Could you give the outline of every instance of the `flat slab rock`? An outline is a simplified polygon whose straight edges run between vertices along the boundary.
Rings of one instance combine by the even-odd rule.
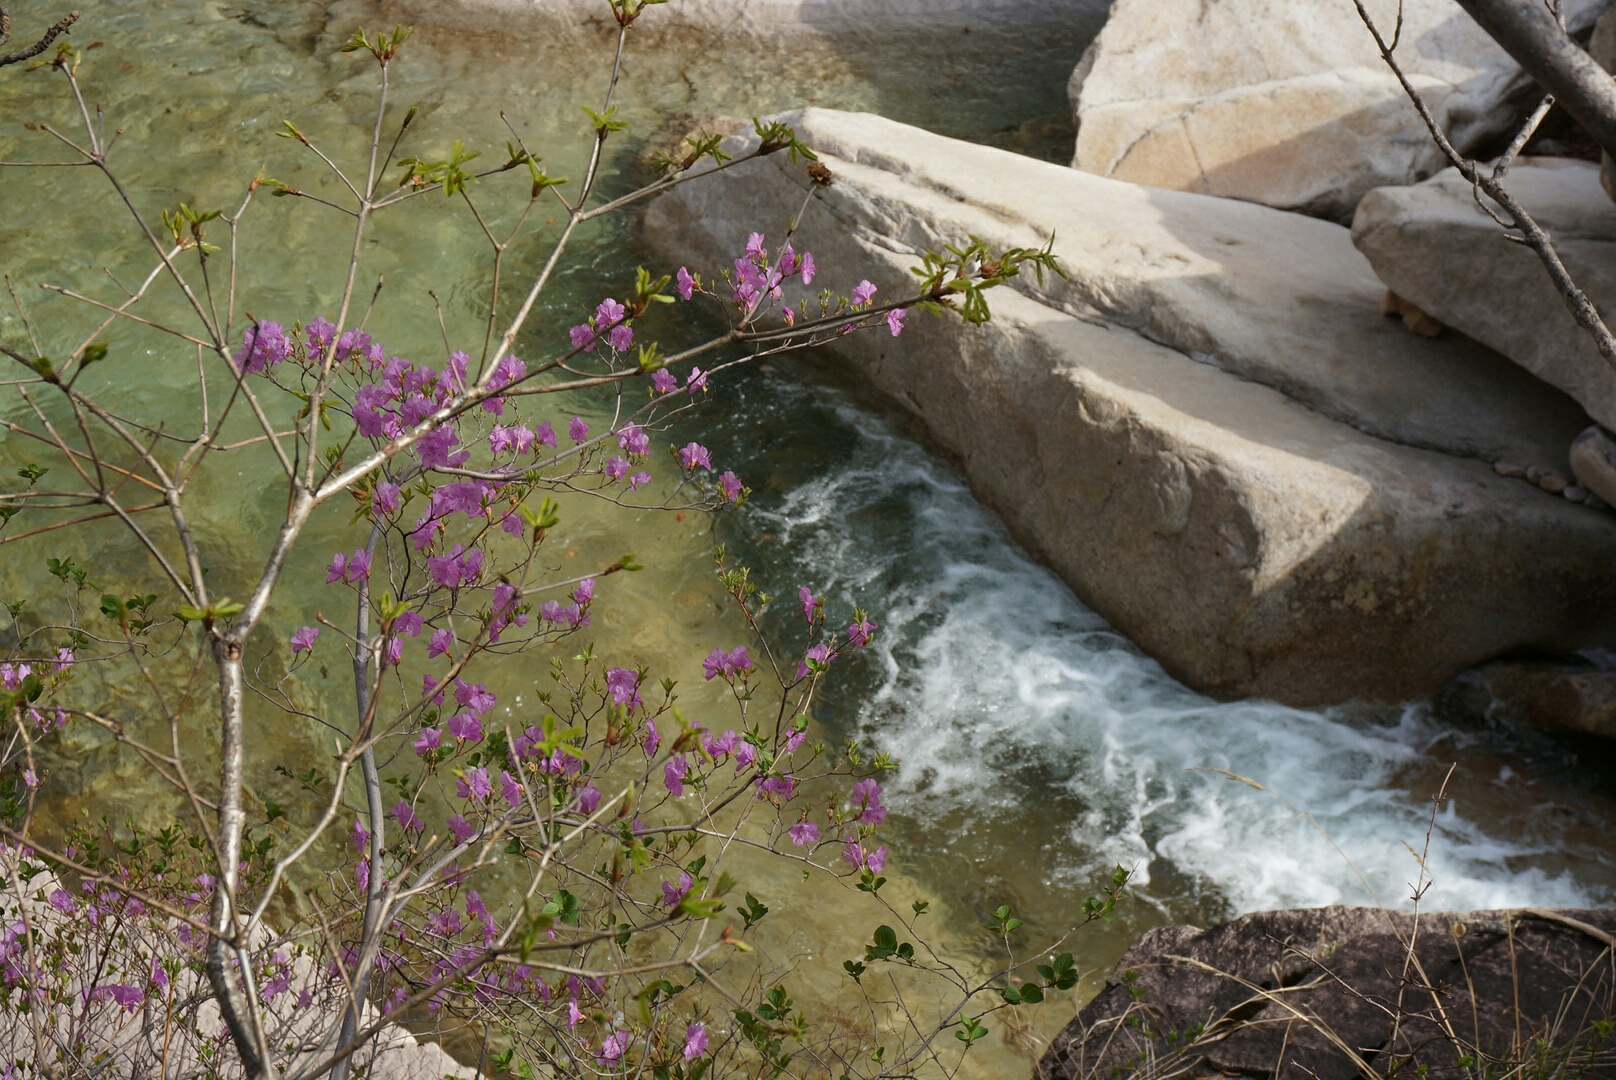
[[[1100,994],[1054,1039],[1038,1067],[1036,1080],[1070,1080],[1153,1074],[1260,1078],[1264,1080],[1349,1080],[1388,1073],[1392,1054],[1403,1056],[1403,1072],[1434,1077],[1481,1075],[1455,1067],[1463,1054],[1508,1055],[1512,1042],[1553,1031],[1562,1043],[1578,1036],[1585,1049],[1594,1022],[1616,1017],[1616,959],[1610,950],[1616,910],[1478,912],[1430,914],[1414,916],[1370,908],[1329,907],[1251,914],[1211,930],[1175,925],[1150,931],[1125,954]],[[1608,1046],[1578,1076],[1609,1076],[1616,1072]]]
[[[915,251],[980,236],[993,245],[1042,246],[1050,237],[1070,279],[1022,280],[993,294],[994,321],[976,329],[942,317],[916,316],[902,338],[854,334],[837,345],[882,390],[918,415],[1020,542],[1064,577],[1080,598],[1191,686],[1219,697],[1263,696],[1298,704],[1403,699],[1433,690],[1469,665],[1529,643],[1565,650],[1602,644],[1614,636],[1616,520],[1494,473],[1485,462],[1506,456],[1566,472],[1566,449],[1587,420],[1575,404],[1488,350],[1454,335],[1420,339],[1378,311],[1384,290],[1340,226],[1241,202],[1143,188],[948,139],[870,115],[808,110],[787,116],[837,177],[808,202],[797,236],[824,268],[814,283],[844,290],[866,277],[891,296],[911,288]],[[672,261],[709,273],[740,253],[751,230],[780,233],[809,188],[802,167],[779,155],[678,187],[648,209],[646,235]]]
[[[1445,162],[1351,2],[1297,3],[1285,0],[1116,0],[1108,22],[1075,69],[1069,88],[1078,127],[1075,167],[1143,184],[1239,198],[1345,221],[1363,194],[1378,185],[1414,183],[1441,168]],[[1531,85],[1521,68],[1451,0],[1370,1],[1365,5],[1389,39],[1400,11],[1403,22],[1398,59],[1462,153],[1505,131],[1521,112],[1511,102]],[[1573,31],[1587,28],[1604,5],[1596,0],[1567,0],[1566,14]]]
[[[1616,373],[1573,318],[1533,252],[1506,239],[1504,229],[1476,203],[1471,187],[1454,169],[1447,169],[1419,185],[1376,189],[1361,202],[1352,226],[1353,240],[1388,287],[1444,323],[1493,348],[1574,398],[1604,427],[1616,430]],[[1567,270],[1608,321],[1616,316],[1616,206],[1601,188],[1598,164],[1559,158],[1527,158],[1509,172],[1508,189],[1550,235]]]

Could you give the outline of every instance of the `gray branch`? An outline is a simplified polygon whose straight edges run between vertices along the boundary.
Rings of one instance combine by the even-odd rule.
[[[0,56],[0,66],[15,64],[31,58],[45,51],[58,36],[69,31],[71,25],[79,19],[81,13],[75,9],[45,32],[42,38],[35,44],[17,52]],[[4,45],[10,38],[10,25],[9,14],[4,7],[0,7],[0,45]]]
[[[1457,0],[1461,7],[1594,138],[1605,151],[1616,158],[1616,81],[1574,41],[1540,0]]]

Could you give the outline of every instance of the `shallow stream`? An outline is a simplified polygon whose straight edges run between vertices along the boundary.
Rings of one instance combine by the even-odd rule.
[[[570,505],[559,538],[569,564],[586,569],[633,548],[655,557],[649,571],[608,583],[596,616],[597,648],[697,684],[704,652],[745,640],[712,579],[707,551],[719,541],[784,596],[809,583],[838,611],[864,606],[883,627],[876,646],[835,671],[815,718],[827,738],[854,736],[900,760],[886,836],[905,889],[934,898],[961,950],[986,949],[985,913],[1008,902],[1040,933],[1066,924],[1113,864],[1136,872],[1118,923],[1079,942],[1081,965],[1103,971],[1140,930],[1171,921],[1207,922],[1252,909],[1337,903],[1404,903],[1443,773],[1459,764],[1431,840],[1429,909],[1610,903],[1616,786],[1603,761],[1519,732],[1455,732],[1423,706],[1305,711],[1259,702],[1214,703],[1178,685],[1024,554],[903,414],[874,400],[831,358],[786,361],[730,379],[674,435],[701,439],[758,492],[744,512],[709,521],[648,514],[631,523],[586,504]],[[315,162],[272,134],[285,116],[344,161],[360,154],[374,98],[372,67],[335,51],[355,24],[390,24],[389,14],[351,4],[115,0],[94,5],[72,37],[86,52],[85,85],[124,133],[120,164],[141,207],[233,205],[256,170],[325,195],[336,189]],[[956,136],[1063,161],[1072,149],[1064,80],[1098,23],[1094,14],[1015,27],[975,22],[740,43],[687,33],[658,45],[653,12],[627,65],[620,112],[633,126],[609,167],[608,188],[625,189],[641,176],[640,150],[674,112],[757,114],[802,103],[873,111]],[[472,31],[421,26],[396,74],[392,101],[423,106],[415,154],[440,156],[455,137],[495,160],[507,139],[501,109],[555,174],[577,174],[589,134],[577,105],[598,102],[608,38],[583,27],[555,37],[535,25]],[[122,277],[147,270],[105,189],[85,170],[0,170],[0,268],[20,282],[47,280],[106,293],[105,265]],[[488,266],[464,210],[437,200],[380,226],[365,266],[390,278],[370,327],[395,351],[440,349],[428,287],[441,296],[453,335],[481,337],[475,300]],[[243,243],[254,313],[288,322],[324,311],[336,292],[348,227],[311,205],[265,199]],[[139,767],[87,734],[61,747],[49,788],[60,811],[86,805],[155,822],[174,808]],[[553,335],[647,259],[629,221],[589,231],[530,334]],[[123,366],[104,365],[100,386],[127,406],[178,417],[191,371],[156,339],[125,329],[108,334]],[[242,551],[239,569],[250,565],[281,508],[274,474],[259,460],[211,479],[208,536]],[[0,73],[0,160],[61,157],[26,121],[72,122],[56,75],[13,68]],[[12,545],[0,561],[0,594],[54,586],[40,564],[64,545],[115,568],[138,570],[140,557],[111,529],[84,538]],[[253,733],[271,761],[300,769],[323,754],[313,735],[269,714]],[[59,347],[86,316],[67,301],[23,291],[40,333]],[[331,599],[313,569],[290,581],[274,617],[289,626]],[[19,40],[57,16],[40,0],[10,4]],[[542,680],[542,667],[500,672],[509,709]],[[320,520],[312,540],[322,552],[348,537],[345,512]],[[841,912],[824,909],[801,929],[805,948],[843,922]],[[311,695],[341,695],[341,677],[303,671]],[[29,455],[14,437],[0,445],[7,475]],[[537,242],[513,254],[515,280],[544,252]],[[9,306],[0,310],[0,337],[21,329]],[[779,612],[766,629],[785,635],[790,612]],[[266,770],[257,797],[278,791]]]

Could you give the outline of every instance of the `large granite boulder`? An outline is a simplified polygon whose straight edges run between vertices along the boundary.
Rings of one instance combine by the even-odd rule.
[[[1130,1075],[1250,1077],[1265,1080],[1354,1080],[1393,1073],[1444,1078],[1507,1074],[1490,1059],[1546,1066],[1565,1050],[1581,1077],[1611,1076],[1616,1067],[1597,1029],[1616,1016],[1611,949],[1616,928],[1616,910],[1526,910],[1414,915],[1369,908],[1329,907],[1250,914],[1211,930],[1169,925],[1149,932],[1124,955],[1104,988],[1053,1041],[1037,1068],[1037,1080],[1073,1080]],[[1475,1059],[1471,1070],[1458,1064],[1467,1054]],[[1548,1047],[1532,1046],[1538,1035],[1548,1039]]]
[[[1535,253],[1506,237],[1505,230],[1478,204],[1469,183],[1451,168],[1416,186],[1377,189],[1362,200],[1352,226],[1352,239],[1388,287],[1442,322],[1495,349],[1577,400],[1606,429],[1616,429],[1616,372],[1574,320]],[[1616,207],[1601,188],[1598,165],[1571,159],[1530,157],[1509,172],[1509,190],[1549,233],[1568,272],[1608,321],[1616,316]]]
[[[1363,194],[1374,187],[1420,181],[1446,164],[1350,2],[1298,3],[1277,0],[1115,0],[1110,19],[1075,71],[1069,87],[1079,129],[1074,164],[1078,169],[1147,185],[1233,197],[1345,221]],[[1520,67],[1451,0],[1405,0],[1398,58],[1460,151],[1467,152],[1507,129],[1520,113],[1512,104],[1530,84]],[[1565,7],[1573,30],[1590,25],[1606,0],[1567,0]],[[1398,5],[1378,0],[1366,5],[1389,38]]]
[[[1220,697],[1264,696],[1304,705],[1355,698],[1394,700],[1434,690],[1463,668],[1518,646],[1576,649],[1616,638],[1615,520],[1496,473],[1486,463],[1502,456],[1566,472],[1565,450],[1587,419],[1570,401],[1488,350],[1455,335],[1425,340],[1379,314],[1383,290],[1340,226],[1241,202],[1138,187],[934,135],[870,115],[808,110],[786,116],[835,174],[835,182],[808,201],[797,235],[825,268],[815,285],[873,280],[889,295],[909,289],[916,250],[980,236],[993,245],[1053,246],[1068,276],[996,291],[991,324],[967,329],[951,317],[917,316],[902,338],[857,334],[838,345],[879,388],[919,416],[1017,538],[1068,581],[1079,596],[1188,684]],[[726,268],[754,229],[779,235],[809,186],[803,168],[778,155],[680,186],[648,209],[647,236],[669,259]]]

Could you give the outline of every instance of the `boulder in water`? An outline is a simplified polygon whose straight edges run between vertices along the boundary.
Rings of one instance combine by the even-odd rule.
[[[869,115],[806,110],[784,116],[820,154],[835,180],[810,199],[795,240],[819,259],[822,285],[846,289],[866,277],[891,296],[910,290],[918,251],[979,236],[996,247],[1053,245],[1067,278],[1021,276],[991,296],[995,320],[975,329],[951,318],[916,315],[901,338],[860,333],[837,344],[877,388],[921,418],[940,447],[959,461],[977,495],[1088,604],[1190,686],[1223,698],[1263,696],[1295,704],[1402,699],[1433,691],[1462,670],[1513,648],[1568,650],[1616,642],[1616,521],[1491,469],[1503,457],[1545,473],[1567,474],[1566,447],[1587,422],[1581,408],[1500,356],[1457,334],[1420,338],[1380,313],[1384,290],[1341,226],[1238,201],[1140,187],[945,138]],[[675,264],[726,268],[754,230],[780,234],[810,185],[803,167],[780,154],[684,184],[649,207],[648,238]],[[727,148],[739,154],[755,136],[738,135]]]

